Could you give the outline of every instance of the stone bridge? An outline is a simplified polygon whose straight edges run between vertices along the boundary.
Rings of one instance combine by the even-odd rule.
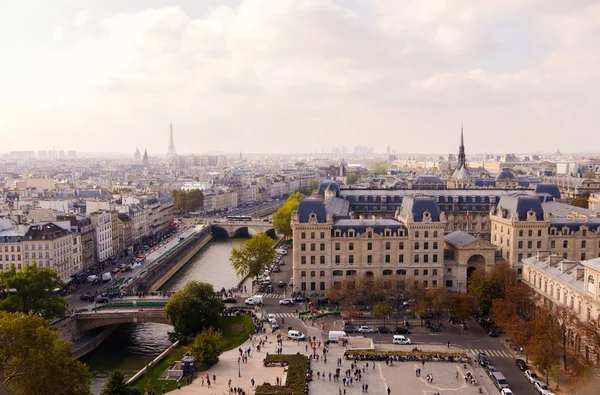
[[[80,312],[51,325],[57,331],[60,338],[66,341],[73,341],[78,339],[90,330],[100,327],[128,323],[143,323],[150,322],[167,324],[167,321],[164,309],[160,307],[152,308],[126,309],[120,309],[110,310],[108,309],[89,312]]]
[[[223,220],[211,222],[210,225],[211,233],[215,234],[226,233],[231,239],[243,232],[248,232],[250,229],[258,233],[264,233],[273,238],[276,238],[276,233],[273,227],[272,223],[261,221],[230,221]]]

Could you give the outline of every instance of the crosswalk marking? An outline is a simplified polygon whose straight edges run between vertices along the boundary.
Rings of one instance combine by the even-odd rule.
[[[259,294],[261,295],[265,298],[280,299],[286,298],[284,294],[276,293],[271,293],[269,294]],[[257,295],[259,295],[258,293]]]
[[[475,356],[476,356],[480,353],[484,353],[485,354],[489,357],[493,357],[510,358],[512,357],[509,353],[503,350],[491,349],[471,349],[471,353]]]
[[[275,313],[275,317],[278,318],[282,318],[280,317],[287,318],[292,318],[297,317],[297,315],[293,313]]]

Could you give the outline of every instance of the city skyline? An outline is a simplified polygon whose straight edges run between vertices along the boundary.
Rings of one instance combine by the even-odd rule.
[[[507,2],[500,4],[473,4],[469,2],[354,1],[272,2],[253,0],[214,2],[179,1],[175,6],[164,0],[126,2],[60,1],[54,4],[32,1],[10,3],[0,17],[0,42],[6,51],[0,78],[4,88],[0,94],[0,128],[3,132],[3,151],[62,149],[68,151],[132,154],[136,146],[146,148],[151,156],[165,156],[169,143],[169,123],[174,122],[178,153],[296,153],[329,152],[332,147],[366,145],[383,154],[388,146],[400,153],[455,153],[460,124],[464,120],[467,153],[590,152],[599,140],[592,119],[599,102],[596,92],[600,84],[594,39],[597,35],[600,6],[588,0],[569,5],[559,1]]]

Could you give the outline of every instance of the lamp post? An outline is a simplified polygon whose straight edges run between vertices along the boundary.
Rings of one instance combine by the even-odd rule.
[[[241,357],[238,357],[238,377],[241,377],[241,370],[240,365],[241,361]]]

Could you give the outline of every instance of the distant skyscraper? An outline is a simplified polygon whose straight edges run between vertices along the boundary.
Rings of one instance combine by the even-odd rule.
[[[167,153],[166,154],[167,157],[172,157],[177,156],[176,147],[175,149],[173,134],[173,127],[171,122],[170,127],[170,141]]]

